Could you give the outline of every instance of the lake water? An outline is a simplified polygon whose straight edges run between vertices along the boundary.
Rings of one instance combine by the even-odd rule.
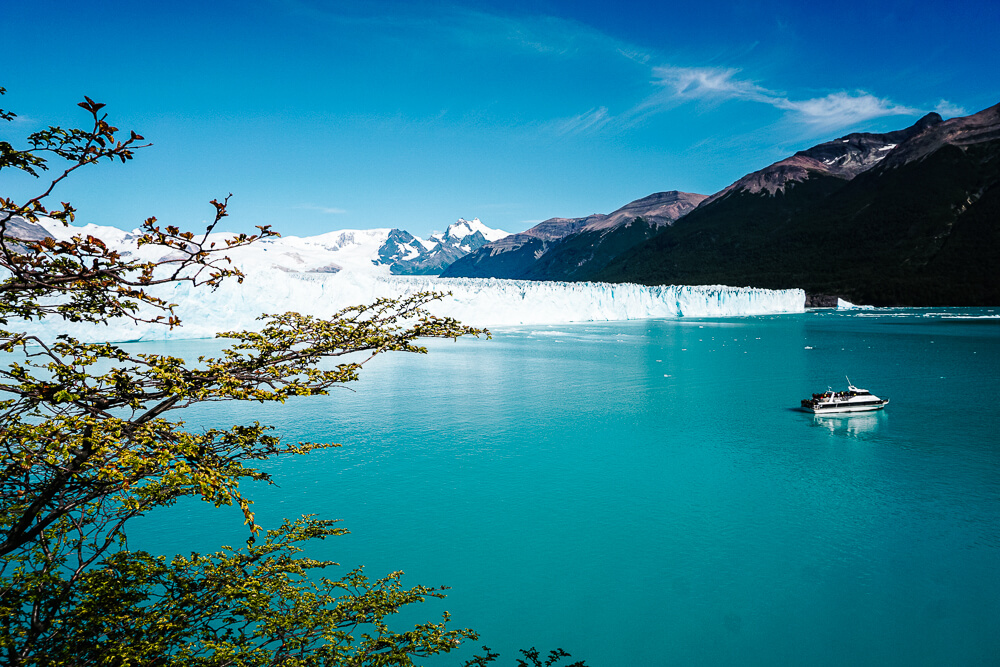
[[[447,608],[456,627],[472,627],[512,665],[518,647],[563,648],[595,667],[650,665],[1000,665],[1000,490],[1000,319],[993,311],[905,310],[854,312],[822,310],[796,315],[732,319],[616,322],[498,330],[492,340],[432,341],[429,355],[389,355],[371,364],[354,389],[279,406],[219,405],[191,412],[190,423],[259,421],[272,423],[288,439],[341,442],[344,447],[268,463],[279,485],[252,491],[263,524],[306,513],[341,519],[352,534],[316,543],[308,555],[339,561],[345,569],[364,563],[371,576],[404,569],[407,582],[452,586],[447,600],[424,603],[413,620],[434,620]],[[247,536],[237,513],[192,502],[152,515],[131,531],[131,547],[170,553],[242,544]],[[812,392],[846,388],[844,376],[892,402],[883,412],[818,418],[792,409]],[[212,340],[143,345],[183,356],[216,348]],[[455,654],[426,664],[461,664]]]

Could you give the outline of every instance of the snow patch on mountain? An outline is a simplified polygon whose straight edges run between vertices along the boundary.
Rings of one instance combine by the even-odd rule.
[[[455,223],[451,224],[445,232],[432,234],[431,238],[438,241],[451,242],[461,241],[478,233],[488,242],[496,241],[509,235],[506,231],[491,228],[482,223],[478,217],[470,221],[460,217]]]

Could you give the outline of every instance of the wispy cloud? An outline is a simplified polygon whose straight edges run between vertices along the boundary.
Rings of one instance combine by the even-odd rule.
[[[964,107],[953,104],[945,99],[941,99],[936,106],[934,110],[941,115],[945,117],[953,117],[966,115],[968,112]]]
[[[654,84],[663,88],[666,94],[657,95],[654,101],[661,103],[668,101],[682,102],[690,100],[709,99],[743,99],[761,102],[766,102],[777,97],[777,94],[752,82],[736,78],[739,69],[728,68],[656,66],[652,70]]]
[[[888,116],[919,114],[921,110],[896,104],[887,99],[877,97],[860,90],[854,93],[842,92],[833,93],[824,97],[802,100],[777,99],[773,103],[776,107],[794,112],[798,120],[821,129],[835,129],[850,126],[868,120]]]
[[[616,48],[616,51],[621,55],[630,60],[643,65],[648,64],[652,57],[652,55],[648,52],[633,46],[623,45]]]
[[[646,107],[672,107],[685,102],[699,100],[721,101],[733,99],[765,104],[790,112],[792,119],[819,131],[827,131],[847,127],[871,119],[896,115],[916,115],[920,110],[893,103],[860,90],[853,92],[840,91],[821,97],[795,100],[782,93],[768,89],[752,81],[738,77],[739,70],[732,68],[689,68],[669,66],[653,67],[654,84],[664,90],[642,104]]]
[[[42,122],[31,116],[21,115],[16,115],[8,122],[15,126],[31,126],[40,125]]]
[[[334,9],[319,0],[271,0],[293,13],[315,20],[323,20],[356,30],[392,26],[403,34],[424,34],[423,43],[445,43],[479,49],[508,49],[564,59],[587,55],[625,59],[639,66],[634,75],[650,77],[652,90],[645,99],[616,105],[614,100],[595,100],[597,104],[583,113],[540,123],[546,131],[563,136],[629,129],[658,114],[692,102],[719,103],[731,100],[767,105],[787,112],[787,120],[798,124],[809,133],[829,132],[881,117],[917,114],[921,111],[860,90],[839,90],[822,96],[800,98],[767,87],[743,75],[738,67],[689,67],[649,64],[664,61],[664,53],[620,38],[592,26],[574,20],[545,14],[514,14],[494,12],[448,4],[390,2],[377,8]],[[938,111],[944,115],[960,113],[964,110],[942,99]]]
[[[501,43],[516,49],[548,55],[565,56],[592,50],[616,51],[638,62],[644,62],[652,57],[648,51],[586,24],[574,20],[547,14],[508,14],[461,6],[456,3],[441,4],[417,0],[382,2],[370,7],[363,2],[350,7],[318,0],[270,0],[285,11],[312,21],[321,21],[357,30],[395,28],[405,34],[423,34],[422,44],[444,41],[490,49]]]
[[[637,45],[611,35],[589,25],[561,17],[541,14],[515,16],[451,7],[444,15],[452,36],[479,45],[502,42],[519,49],[552,56],[577,56],[588,53],[616,54],[638,63],[645,64],[654,57],[652,52]]]
[[[568,118],[560,119],[553,124],[553,128],[557,134],[563,135],[576,134],[597,130],[608,124],[612,119],[607,108],[603,106],[598,108],[590,110],[582,114]]]
[[[315,211],[326,214],[346,214],[347,212],[345,209],[307,204],[303,204],[294,207],[294,209]]]
[[[920,114],[921,110],[898,104],[863,91],[838,91],[819,97],[796,99],[782,92],[767,88],[752,80],[740,77],[738,68],[657,66],[651,68],[653,91],[648,97],[620,113],[614,114],[604,105],[575,116],[558,119],[548,124],[549,129],[559,135],[572,135],[609,130],[623,130],[639,125],[653,116],[686,104],[697,102],[715,104],[733,100],[766,105],[785,111],[787,120],[803,128],[808,135],[827,133],[881,117]],[[963,110],[942,100],[938,110],[944,115],[959,115]]]

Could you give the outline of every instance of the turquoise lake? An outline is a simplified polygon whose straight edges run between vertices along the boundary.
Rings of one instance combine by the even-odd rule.
[[[371,577],[404,569],[407,583],[451,586],[447,600],[424,603],[406,621],[431,621],[450,610],[455,627],[474,627],[508,665],[522,647],[563,648],[593,667],[652,665],[1000,665],[1000,423],[1000,316],[992,310],[940,310],[818,311],[782,316],[594,323],[496,330],[492,340],[431,341],[429,354],[384,356],[371,364],[351,390],[277,406],[219,404],[188,412],[189,425],[261,420],[289,439],[340,442],[344,447],[269,462],[278,485],[253,489],[259,520],[266,526],[307,512],[342,520],[352,534],[315,543],[307,555],[338,561],[340,573],[362,563]],[[167,554],[242,544],[247,536],[238,513],[191,501],[148,517],[130,531],[130,546]],[[847,387],[845,378],[892,401],[884,411],[843,417],[817,417],[792,409],[813,392]],[[192,357],[218,348],[214,340],[142,344],[142,348]],[[472,653],[464,649],[424,664],[456,665]]]

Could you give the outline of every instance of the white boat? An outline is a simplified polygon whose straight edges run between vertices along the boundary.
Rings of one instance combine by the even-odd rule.
[[[829,389],[826,393],[815,394],[809,399],[802,399],[801,404],[802,409],[818,414],[825,414],[859,412],[865,412],[883,409],[890,399],[882,399],[872,394],[867,390],[853,386],[848,378],[848,390],[841,392],[835,392]]]

